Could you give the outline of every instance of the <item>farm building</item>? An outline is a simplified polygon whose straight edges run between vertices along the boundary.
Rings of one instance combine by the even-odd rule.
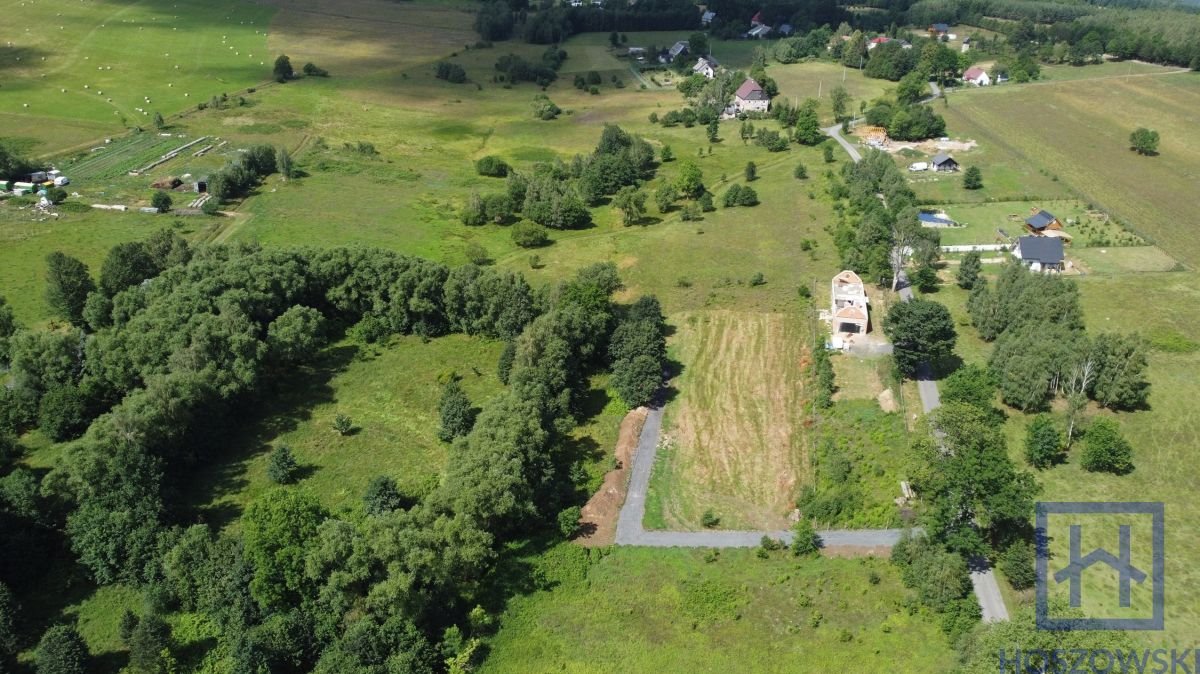
[[[750,39],[762,39],[772,32],[772,28],[768,25],[760,24],[755,26],[749,31],[747,32],[745,36]]]
[[[1013,251],[1013,256],[1019,260],[1027,267],[1033,271],[1061,271],[1064,266],[1064,250],[1063,241],[1056,237],[1044,237],[1027,235],[1019,238],[1016,246]]]
[[[671,46],[664,55],[660,56],[660,61],[667,63],[672,63],[676,57],[682,54],[685,55],[689,52],[688,42],[684,41],[678,41]]]
[[[770,102],[769,98],[766,92],[755,80],[748,78],[739,87],[735,93],[733,107],[736,112],[767,112]]]
[[[976,86],[989,86],[992,82],[990,77],[984,69],[977,66],[972,66],[963,73],[962,81],[970,83]]]
[[[1062,224],[1057,217],[1047,211],[1034,208],[1030,217],[1026,218],[1025,223],[1028,230],[1035,234],[1043,234],[1048,230],[1062,230]]]
[[[971,37],[969,36],[963,38],[961,45],[961,53],[966,53],[970,50],[971,46]]]
[[[943,172],[953,172],[958,170],[959,164],[950,156],[944,153],[939,153],[932,158],[930,163],[934,171]]]
[[[865,334],[869,328],[869,301],[865,292],[865,287],[860,277],[852,271],[844,270],[833,278],[831,284],[831,307],[830,311],[833,333],[838,334]]]
[[[713,79],[719,67],[719,63],[710,56],[701,56],[693,67],[693,73],[702,75],[708,79]]]

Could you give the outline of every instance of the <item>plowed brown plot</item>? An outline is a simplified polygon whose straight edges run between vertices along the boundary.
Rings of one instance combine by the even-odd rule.
[[[699,529],[704,511],[713,510],[723,528],[784,528],[799,484],[805,481],[808,470],[803,408],[806,397],[804,375],[812,335],[801,317],[794,314],[713,311],[679,314],[670,320],[678,329],[672,340],[674,357],[683,363],[683,373],[672,383],[679,393],[667,410],[667,427],[648,495],[647,526],[680,529]]]

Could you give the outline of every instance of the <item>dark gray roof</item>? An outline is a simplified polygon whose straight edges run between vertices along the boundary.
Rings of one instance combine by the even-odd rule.
[[[1047,236],[1021,236],[1018,242],[1020,256],[1023,261],[1036,261],[1044,264],[1061,264],[1064,258],[1063,242],[1060,238]]]
[[[1035,214],[1025,220],[1028,225],[1034,229],[1040,230],[1045,228],[1056,220],[1055,216],[1044,210],[1040,210]]]
[[[947,32],[949,29],[949,25],[945,23],[934,23],[932,26],[934,30],[942,32]]]
[[[932,158],[931,161],[933,165],[938,166],[948,162],[957,163],[952,157],[947,154],[943,153],[939,153]]]

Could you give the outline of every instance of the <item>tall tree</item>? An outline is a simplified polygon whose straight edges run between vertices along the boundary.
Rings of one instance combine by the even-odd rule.
[[[273,77],[277,82],[282,83],[286,82],[294,77],[294,70],[289,57],[286,55],[281,55],[274,61],[273,72]]]
[[[438,435],[443,441],[449,442],[466,435],[470,432],[475,422],[477,411],[472,405],[470,400],[462,389],[457,379],[452,379],[444,387],[440,405],[440,415],[441,423]]]
[[[979,280],[982,268],[981,263],[981,254],[977,251],[970,251],[962,257],[956,276],[956,281],[958,286],[966,290],[971,290],[975,287]]]
[[[111,298],[121,291],[138,284],[157,275],[160,271],[144,242],[128,242],[118,244],[111,249],[102,264],[99,285],[104,294]]]
[[[1039,469],[1046,469],[1058,463],[1062,459],[1063,441],[1062,434],[1048,415],[1042,414],[1034,418],[1027,427],[1025,443],[1025,456],[1030,465]]]
[[[311,586],[304,573],[304,559],[310,543],[315,540],[318,527],[327,515],[313,495],[297,488],[276,488],[253,501],[246,510],[243,521],[246,556],[254,563],[255,571],[250,587],[251,593],[262,608],[280,609],[296,603],[310,594]]]
[[[893,343],[893,356],[899,370],[906,376],[912,376],[923,361],[934,360],[950,355],[957,340],[953,320],[945,306],[939,303],[922,299],[915,299],[910,301],[897,303],[892,306],[884,320],[884,331]]]
[[[51,309],[59,316],[78,326],[84,326],[83,311],[89,293],[97,288],[89,274],[87,266],[79,260],[56,251],[47,257],[47,280],[46,299]]]
[[[845,119],[850,99],[850,96],[844,86],[836,85],[830,92],[831,109],[835,120],[839,122]]]
[[[637,224],[645,214],[646,194],[632,185],[627,185],[618,190],[612,201],[613,208],[617,209],[621,214],[623,224],[627,226]]]
[[[85,674],[88,670],[88,652],[86,644],[75,628],[64,625],[58,625],[48,629],[42,637],[35,651],[34,658],[37,674]]]
[[[1156,155],[1160,138],[1158,132],[1143,127],[1139,127],[1130,134],[1130,145],[1133,150],[1142,155]]]
[[[800,105],[794,135],[795,140],[800,144],[814,146],[825,140],[825,136],[821,131],[817,110],[819,105],[816,99],[808,98]]]

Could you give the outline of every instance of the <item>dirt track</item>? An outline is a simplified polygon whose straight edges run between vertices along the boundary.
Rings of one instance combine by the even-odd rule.
[[[614,544],[617,520],[621,507],[625,500],[633,457],[648,410],[643,406],[629,412],[622,421],[615,451],[617,467],[606,474],[603,484],[583,508],[580,523],[581,534],[575,539],[578,544],[590,547],[599,547]]]

